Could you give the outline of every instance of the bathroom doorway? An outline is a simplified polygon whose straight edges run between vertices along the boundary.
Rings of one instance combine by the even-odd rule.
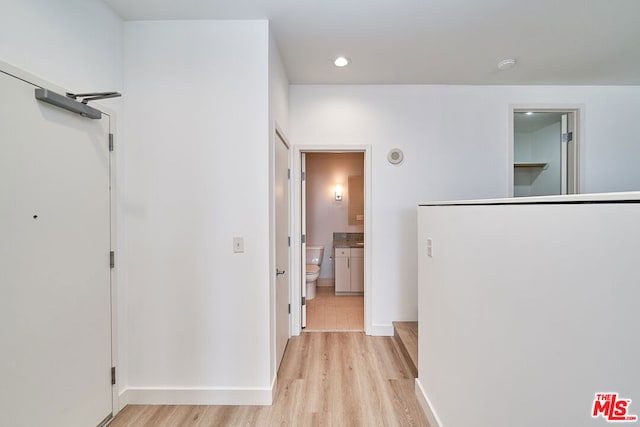
[[[365,331],[365,318],[367,267],[367,216],[368,202],[366,166],[366,150],[300,150],[300,260],[299,289],[301,297],[300,316],[300,329],[306,331]]]

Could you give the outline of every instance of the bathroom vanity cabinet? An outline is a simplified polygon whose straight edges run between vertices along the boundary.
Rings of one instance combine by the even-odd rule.
[[[364,248],[335,248],[335,290],[336,294],[355,293],[360,293],[364,292]]]

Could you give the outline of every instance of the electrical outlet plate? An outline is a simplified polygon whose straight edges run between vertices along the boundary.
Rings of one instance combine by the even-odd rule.
[[[233,240],[233,252],[236,253],[243,253],[244,251],[244,242],[243,237],[234,237]]]
[[[427,238],[427,247],[426,245],[427,251],[427,256],[429,257],[433,257],[433,242],[432,238]]]

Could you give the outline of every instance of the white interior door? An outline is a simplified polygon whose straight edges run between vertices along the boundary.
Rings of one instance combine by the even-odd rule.
[[[561,119],[561,133],[560,137],[561,143],[561,158],[560,165],[561,169],[560,188],[560,194],[565,195],[567,194],[568,170],[568,141],[566,135],[568,135],[568,114],[562,114]]]
[[[0,379],[0,426],[95,426],[112,416],[110,272],[109,262],[110,240],[110,158],[108,148],[109,116],[94,120],[35,100],[35,86],[0,71],[0,300]]]
[[[280,364],[290,335],[290,315],[289,311],[290,295],[290,258],[289,235],[289,201],[290,197],[289,170],[289,148],[280,133],[276,131],[275,154],[275,186],[276,208],[276,346],[277,368]]]
[[[301,308],[301,327],[305,328],[307,323],[306,300],[306,157],[305,153],[301,153],[301,238],[301,297],[302,301]]]
[[[563,132],[566,132],[566,138],[563,135],[563,139],[567,140],[567,194],[579,194],[578,175],[579,164],[578,157],[578,140],[577,142],[578,135],[576,127],[576,112],[570,112],[565,115],[566,125],[566,130],[563,124]]]

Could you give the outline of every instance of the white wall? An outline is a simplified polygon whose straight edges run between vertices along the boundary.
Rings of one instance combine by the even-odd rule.
[[[168,21],[164,22],[125,22],[125,126],[127,138],[127,197],[126,204],[128,276],[128,339],[129,379],[125,399],[131,402],[218,403],[271,403],[270,353],[272,348],[270,289],[269,112],[269,38],[267,21]],[[232,237],[244,237],[245,253],[233,254]]]
[[[0,16],[0,59],[69,90],[79,92],[122,90],[122,23],[119,17],[100,0],[3,0]]]
[[[332,279],[335,277],[333,239],[333,232],[353,232],[364,233],[364,225],[349,225],[348,213],[349,209],[350,191],[348,184],[348,176],[364,176],[364,153],[306,153],[306,232],[308,245],[320,245],[324,247],[324,255],[321,266],[320,278]],[[343,201],[335,201],[335,185],[340,183],[343,187]]]
[[[540,171],[539,170],[531,171],[526,168],[514,168],[513,189],[513,193],[515,197],[522,197],[531,196],[531,190],[532,178],[537,177]],[[530,162],[532,158],[532,134],[528,132],[520,132],[514,131],[514,162]]]
[[[271,123],[276,122],[282,131],[286,134],[288,129],[289,109],[289,83],[288,78],[279,50],[277,43],[271,31],[269,34],[269,104]]]
[[[416,212],[417,203],[431,200],[504,197],[513,169],[509,155],[509,136],[510,104],[581,104],[585,106],[583,147],[583,192],[640,189],[640,168],[635,167],[640,156],[640,122],[632,117],[640,108],[640,87],[479,86],[293,85],[290,89],[290,137],[295,145],[327,145],[372,144],[372,240],[370,244],[372,259],[373,324],[390,326],[393,320],[417,319]],[[405,163],[395,167],[386,161],[387,152],[396,146],[405,152]]]
[[[636,402],[640,395],[639,344],[633,337],[640,325],[636,302],[640,297],[640,271],[637,267],[640,205],[640,192],[620,198],[637,200],[635,204],[594,204],[419,207],[419,213],[419,362],[416,392],[426,408],[437,416],[442,427],[525,427],[550,426],[579,427],[605,424],[604,420],[590,418],[594,396],[597,392],[615,392]],[[426,240],[433,239],[433,257],[427,257]],[[630,414],[640,413],[635,402],[630,408]]]

